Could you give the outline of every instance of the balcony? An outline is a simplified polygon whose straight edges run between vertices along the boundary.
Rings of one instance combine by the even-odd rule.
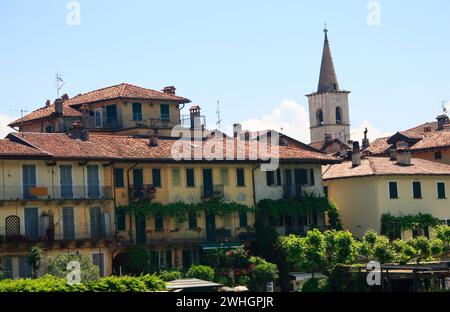
[[[8,231],[4,227],[0,227],[0,246],[2,243],[11,244],[23,243],[58,242],[96,241],[108,240],[109,241],[115,240],[115,232],[100,225],[87,223],[87,224],[79,223],[71,230],[64,230],[59,227],[56,229],[51,227],[46,229],[41,228],[33,234],[21,233],[19,229],[14,229],[8,228]],[[113,228],[110,225],[109,228]]]
[[[154,185],[149,185],[135,186],[131,185],[130,187],[129,185],[129,193],[128,191],[130,201],[136,202],[144,200],[153,200],[156,196],[156,188],[152,186]]]
[[[112,200],[113,196],[112,187],[101,186],[97,185],[83,186],[76,186],[66,185],[64,186],[6,186],[0,187],[0,201],[14,201],[19,200],[32,201],[45,200],[43,201],[54,200]]]
[[[315,189],[314,186],[307,185],[291,184],[284,184],[283,187],[283,198],[288,199],[297,198],[301,198],[305,196],[305,194],[314,193]]]
[[[224,197],[224,185],[216,185],[208,186],[202,185],[201,190],[201,199],[203,200],[216,199],[223,199]]]
[[[182,115],[180,121],[180,125],[187,128],[191,128],[192,122],[193,121],[191,116],[189,115]],[[198,116],[193,118],[197,118],[196,120],[197,126],[200,128],[202,126],[206,127],[206,118],[203,114],[202,116]]]
[[[156,229],[147,230],[146,234],[147,244],[152,245],[164,243],[195,243],[218,242],[243,241],[255,240],[255,235],[254,231],[250,231],[236,227],[232,228],[218,228],[212,233],[206,231],[206,229],[199,228],[195,229],[190,229],[186,228],[170,230],[154,230]]]

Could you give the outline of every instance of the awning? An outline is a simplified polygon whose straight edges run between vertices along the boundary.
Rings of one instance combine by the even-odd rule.
[[[240,242],[220,242],[216,243],[207,243],[201,244],[201,248],[204,250],[219,249],[233,249],[242,248],[245,246]]]

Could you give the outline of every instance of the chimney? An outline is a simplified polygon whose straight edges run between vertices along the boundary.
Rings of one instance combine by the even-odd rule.
[[[190,129],[192,130],[196,129],[200,129],[202,125],[201,120],[201,116],[200,114],[201,110],[200,106],[196,106],[198,105],[194,106],[193,106],[189,109],[190,113]]]
[[[352,167],[356,167],[360,165],[361,163],[361,156],[359,143],[360,142],[357,141],[353,142],[352,160]]]
[[[244,135],[244,139],[245,141],[249,141],[250,139],[250,132],[249,131],[245,131]]]
[[[173,86],[167,86],[163,88],[162,91],[164,93],[175,95],[176,93],[176,88]]]
[[[328,143],[332,141],[332,135],[330,134],[325,134],[325,143]]]
[[[60,98],[59,98],[55,100],[55,114],[58,116],[62,116],[63,114],[63,100]]]
[[[61,98],[62,98],[63,101],[67,101],[69,98],[68,94],[66,93],[64,94],[63,94]]]
[[[47,108],[50,107],[51,103],[50,99],[49,101],[48,99],[45,104],[45,105]]]
[[[72,123],[72,127],[69,131],[69,137],[73,139],[82,139],[82,135],[83,129],[82,123],[78,120],[77,120]]]
[[[411,155],[410,148],[406,146],[404,147],[398,147],[396,150],[397,157],[396,157],[398,165],[409,166],[411,165]]]
[[[81,140],[84,141],[89,141],[89,131],[87,129],[83,129],[81,133]]]
[[[157,147],[158,145],[158,138],[154,135],[150,135],[149,140],[149,146],[152,147]]]
[[[233,126],[233,137],[235,138],[240,137],[240,135],[242,131],[242,125],[238,123],[235,123]]]
[[[446,114],[442,114],[444,115],[440,115],[436,118],[437,120],[438,125],[437,126],[437,130],[443,130],[445,125],[450,123],[449,118]]]
[[[370,143],[368,137],[367,139],[367,135],[368,131],[366,127],[364,133],[364,139],[362,141],[362,148],[364,149],[369,147]]]

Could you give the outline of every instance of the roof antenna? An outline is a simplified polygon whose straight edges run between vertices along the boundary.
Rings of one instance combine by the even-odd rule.
[[[217,120],[216,124],[218,128],[218,130],[221,130],[221,124],[222,120],[220,114],[220,102],[218,99],[217,104],[217,111],[216,109]]]
[[[65,83],[66,82],[62,79],[62,75],[57,72],[56,75],[56,82],[57,98],[61,97],[60,96],[60,91],[64,85]]]

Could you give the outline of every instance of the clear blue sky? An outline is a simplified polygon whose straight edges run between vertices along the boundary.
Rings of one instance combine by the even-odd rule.
[[[224,125],[268,114],[286,98],[307,107],[305,94],[316,89],[323,41],[323,22],[328,22],[330,40],[340,87],[353,91],[350,97],[351,124],[356,127],[366,119],[383,132],[404,129],[432,119],[441,111],[440,102],[450,98],[450,17],[450,1],[425,1],[381,0],[381,26],[369,26],[366,20],[368,13],[366,0],[326,1],[270,1],[264,0],[228,1],[119,1],[81,0],[81,26],[68,26],[66,22],[68,1],[60,0],[22,1],[2,0],[0,4],[0,90],[2,94],[1,114],[17,116],[16,109],[25,108],[30,111],[43,105],[47,98],[55,99],[55,73],[59,71],[67,82],[64,91],[71,96],[117,83],[127,82],[154,89],[160,89],[167,85],[176,85],[178,94],[187,97],[202,107],[210,128],[214,128],[216,101],[220,99]]]

